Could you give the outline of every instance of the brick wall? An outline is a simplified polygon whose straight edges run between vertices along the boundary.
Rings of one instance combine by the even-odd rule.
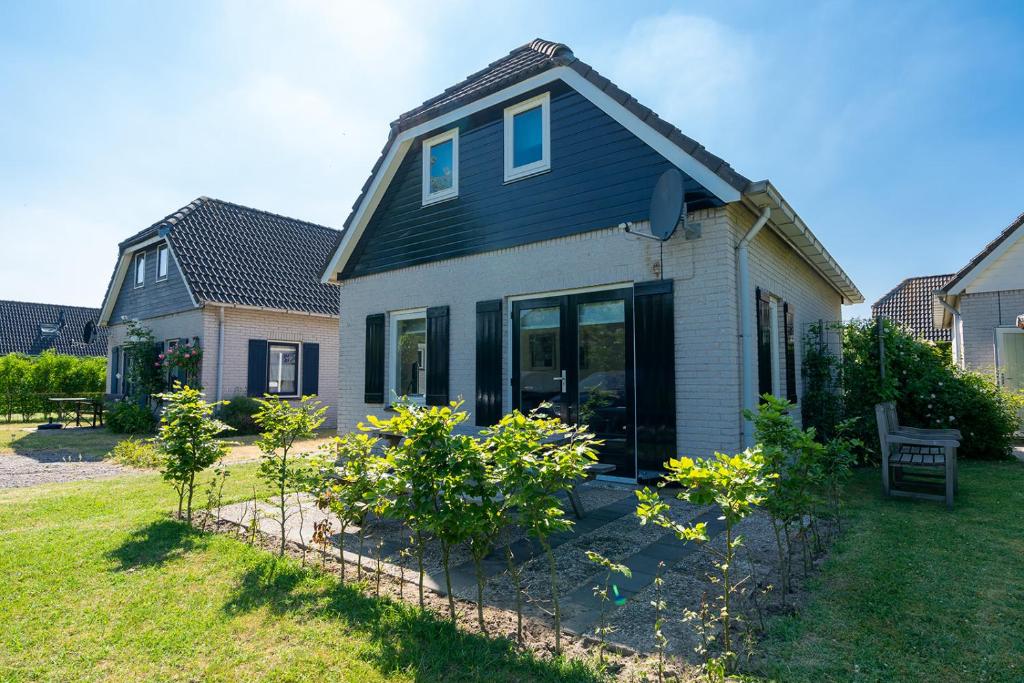
[[[959,307],[963,322],[964,364],[967,369],[983,372],[994,372],[996,363],[995,342],[996,328],[1000,326],[1014,327],[1017,315],[1024,313],[1024,290],[1019,289],[993,292],[966,293],[960,298]]]
[[[326,426],[332,427],[337,424],[338,388],[338,319],[319,316],[270,312],[238,308],[224,308],[225,331],[224,344],[225,361],[222,378],[222,398],[227,399],[237,395],[246,395],[248,379],[248,343],[251,338],[277,341],[319,343],[319,400],[328,407]],[[202,319],[204,335],[203,381],[209,397],[213,399],[216,388],[216,368],[218,345],[218,309],[212,306],[204,310]]]
[[[155,340],[162,341],[173,339],[201,337],[201,345],[206,346],[206,340],[204,334],[203,311],[199,309],[193,309],[185,312],[146,319],[141,322],[153,333]],[[108,338],[107,361],[107,384],[106,391],[110,392],[111,370],[111,357],[110,350],[115,346],[120,346],[125,342],[127,335],[127,324],[119,323],[110,327]]]

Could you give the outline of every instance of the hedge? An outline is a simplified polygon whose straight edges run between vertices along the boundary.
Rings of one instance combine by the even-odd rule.
[[[46,351],[37,356],[28,356],[21,354],[8,354],[0,357],[0,417],[10,423],[17,414],[26,422],[36,415],[54,412],[54,406],[48,399],[52,397],[82,396],[100,398],[104,390],[106,375],[106,359],[102,357],[79,357]]]

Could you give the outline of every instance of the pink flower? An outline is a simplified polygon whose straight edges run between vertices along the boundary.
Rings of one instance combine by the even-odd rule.
[[[162,360],[165,358],[165,354],[162,353],[158,355],[158,357],[161,361]]]

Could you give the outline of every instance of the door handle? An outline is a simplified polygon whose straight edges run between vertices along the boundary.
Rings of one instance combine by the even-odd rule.
[[[559,376],[553,377],[552,379],[560,381],[561,390],[562,394],[566,392],[566,383],[567,381],[566,370],[562,370]]]

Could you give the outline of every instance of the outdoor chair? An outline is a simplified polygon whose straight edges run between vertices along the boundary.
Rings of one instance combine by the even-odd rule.
[[[947,508],[952,509],[954,496],[958,489],[958,477],[956,456],[961,436],[960,431],[953,429],[925,429],[908,427],[899,425],[895,402],[887,402],[875,406],[882,459],[882,482],[885,495],[945,501]],[[937,487],[944,493],[934,492]]]

